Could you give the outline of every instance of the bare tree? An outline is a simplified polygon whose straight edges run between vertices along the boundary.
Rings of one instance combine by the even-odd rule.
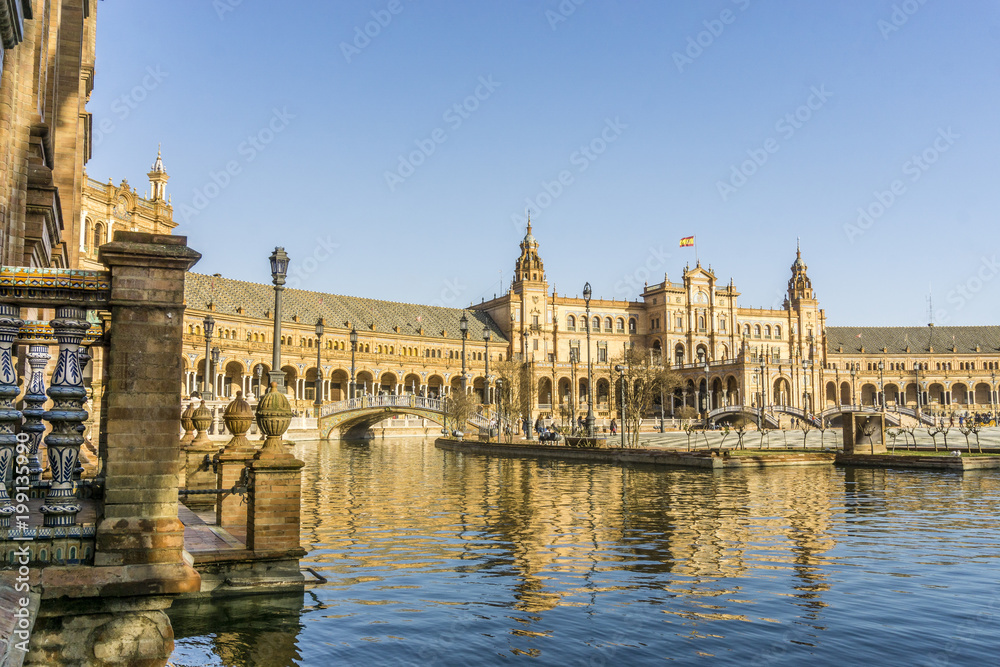
[[[938,451],[938,448],[936,440],[937,435],[941,432],[942,428],[939,426],[934,427],[926,429],[927,433],[932,439],[934,447],[934,451]]]
[[[750,421],[744,416],[740,416],[733,424],[733,428],[737,435],[738,441],[738,449],[745,449],[744,440]]]
[[[468,420],[476,411],[478,407],[478,403],[473,395],[462,392],[457,392],[449,397],[447,404],[447,415],[456,430],[463,432],[468,428]]]
[[[890,452],[894,452],[896,439],[902,434],[904,433],[904,430],[900,428],[890,428],[886,430],[886,434],[892,439]]]
[[[971,453],[971,444],[968,436],[972,433],[971,420],[966,420],[966,424],[960,424],[959,429],[960,433],[964,436],[967,446],[967,451]]]
[[[682,427],[687,437],[687,450],[691,452],[691,439],[697,427],[694,422],[688,422]]]
[[[669,394],[682,385],[679,374],[654,362],[654,357],[646,346],[636,345],[626,349],[614,362],[624,366],[624,386],[619,386],[617,393],[623,408],[623,421],[629,425],[631,445],[638,446],[640,424],[643,417],[652,408],[654,397],[659,396],[661,392]]]
[[[807,440],[808,434],[814,427],[813,423],[808,419],[803,418],[799,420],[798,427],[802,432],[803,436],[803,449],[806,449],[807,445]]]
[[[504,430],[504,434],[508,443],[512,443],[514,434],[518,432],[521,421],[530,415],[531,395],[531,380],[529,370],[525,364],[517,360],[500,360],[495,362],[494,371],[498,379],[497,406],[502,413],[506,422]]]
[[[825,431],[830,428],[830,423],[828,418],[821,418],[820,421],[819,426],[817,427],[821,434],[821,448],[825,449]]]

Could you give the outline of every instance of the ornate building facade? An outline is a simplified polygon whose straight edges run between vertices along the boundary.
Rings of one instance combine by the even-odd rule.
[[[94,85],[95,23],[96,0],[65,0],[58,2],[7,0],[0,3],[0,54],[0,209],[0,261],[9,266],[52,267],[78,267],[77,247],[67,241],[76,237],[79,229],[85,165],[91,154],[91,116],[85,107]]]
[[[666,417],[684,404],[704,411],[738,404],[792,407],[813,414],[841,404],[878,405],[883,392],[887,405],[989,412],[996,403],[996,373],[1000,372],[1000,327],[828,327],[799,250],[793,262],[784,304],[778,309],[742,308],[734,282],[719,283],[711,268],[686,266],[679,281],[647,285],[635,300],[591,299],[590,303],[550,290],[537,240],[529,226],[516,261],[509,293],[466,309],[440,308],[289,289],[284,292],[282,362],[295,406],[304,413],[314,404],[318,353],[323,402],[346,398],[351,375],[350,330],[359,332],[354,364],[359,392],[441,396],[460,389],[463,342],[458,326],[463,314],[471,324],[465,344],[467,387],[481,397],[487,388],[486,360],[519,359],[529,366],[534,383],[534,417],[568,418],[586,413],[588,329],[597,418],[610,420],[616,374],[613,367],[627,345],[648,347],[654,361],[679,371],[685,386],[662,403]],[[205,362],[204,318],[211,315],[216,327],[207,347],[219,347],[220,360],[211,380],[215,395],[228,397],[240,390],[253,397],[270,370],[273,287],[198,274],[188,274],[184,359],[186,395],[203,389]],[[321,319],[325,334],[317,339],[314,326]]]

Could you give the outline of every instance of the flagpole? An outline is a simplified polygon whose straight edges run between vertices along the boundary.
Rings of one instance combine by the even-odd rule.
[[[697,241],[697,237],[695,234],[694,239],[694,247],[696,254],[696,264],[700,264],[700,261],[698,251]]]

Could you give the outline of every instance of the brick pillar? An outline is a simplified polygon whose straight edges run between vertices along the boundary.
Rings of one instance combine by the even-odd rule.
[[[174,576],[188,579],[173,586],[197,585],[197,574],[182,564],[183,526],[177,518],[180,392],[185,273],[201,256],[186,246],[186,237],[116,231],[113,242],[100,247],[99,258],[112,271],[111,318],[104,406],[107,426],[107,451],[103,515],[97,524],[95,566],[166,564],[180,566]]]
[[[301,469],[304,465],[287,451],[282,436],[290,424],[292,412],[288,401],[273,381],[269,391],[258,404],[256,414],[258,425],[267,438],[263,447],[254,456],[250,464],[248,499],[247,548],[256,551],[300,551],[300,523]]]
[[[217,481],[219,489],[231,489],[239,483],[248,462],[254,456],[254,448],[245,435],[254,421],[254,414],[249,404],[244,400],[242,391],[237,391],[236,397],[226,408],[223,415],[226,428],[234,435],[216,458],[218,465]],[[222,493],[216,507],[216,523],[223,528],[234,528],[245,529],[247,525],[247,499],[244,495]]]

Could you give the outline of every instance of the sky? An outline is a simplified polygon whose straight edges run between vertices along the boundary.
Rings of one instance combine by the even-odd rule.
[[[270,282],[268,256],[276,245],[286,248],[292,287],[404,302],[463,307],[504,292],[509,285],[528,209],[551,289],[573,297],[590,281],[595,297],[637,300],[645,282],[677,281],[696,257],[726,284],[733,278],[743,306],[780,308],[798,242],[829,325],[924,326],[932,297],[934,321],[941,326],[1000,322],[1000,264],[997,238],[1000,69],[1000,3],[983,0],[846,0],[825,3],[743,0],[664,2],[627,0],[375,1],[105,0],[97,8],[97,73],[90,103],[95,135],[88,175],[148,189],[146,174],[161,144],[177,229],[203,257],[193,270],[254,282]],[[693,235],[698,248],[679,248],[679,239]]]

